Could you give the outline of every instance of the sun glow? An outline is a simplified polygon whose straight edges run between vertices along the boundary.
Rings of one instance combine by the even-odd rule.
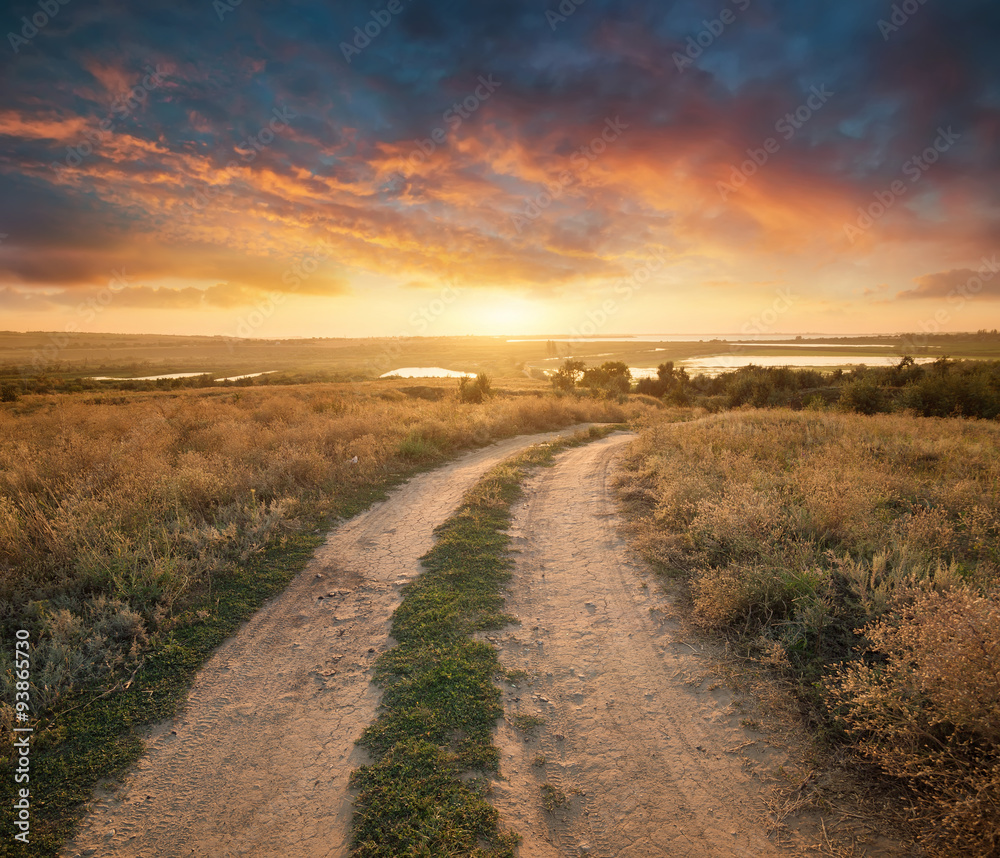
[[[486,296],[470,298],[469,304],[464,310],[464,316],[473,332],[488,335],[510,335],[544,333],[551,327],[550,311],[539,301],[517,296],[502,296],[494,294]]]

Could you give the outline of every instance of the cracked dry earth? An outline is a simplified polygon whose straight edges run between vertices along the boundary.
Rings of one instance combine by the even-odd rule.
[[[507,609],[522,622],[492,635],[506,666],[526,671],[525,679],[504,691],[507,715],[497,728],[503,778],[494,783],[491,798],[507,826],[522,835],[520,858],[620,858],[777,856],[791,854],[769,841],[761,775],[786,759],[742,726],[735,698],[718,681],[688,681],[711,672],[711,662],[681,637],[666,596],[647,585],[616,532],[615,505],[607,479],[614,456],[631,437],[621,433],[559,454],[554,467],[538,469],[528,480],[510,533],[517,560]],[[570,431],[505,441],[409,481],[382,503],[333,530],[307,569],[216,653],[196,679],[183,715],[153,732],[146,753],[117,793],[101,793],[63,856],[171,858],[175,856],[329,858],[348,855],[353,796],[347,786],[349,773],[368,759],[353,743],[375,718],[379,692],[370,683],[375,657],[390,647],[389,617],[399,602],[399,585],[420,573],[419,558],[432,547],[433,529],[455,511],[464,493],[488,468],[529,445]],[[525,734],[508,722],[516,713],[545,719]]]

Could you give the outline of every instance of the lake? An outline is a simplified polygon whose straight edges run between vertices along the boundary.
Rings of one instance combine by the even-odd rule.
[[[381,374],[380,378],[398,377],[403,378],[451,378],[474,377],[475,373],[450,370],[439,367],[404,367]]]

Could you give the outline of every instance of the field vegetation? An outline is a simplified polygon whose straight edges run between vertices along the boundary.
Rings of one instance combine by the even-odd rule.
[[[678,582],[696,625],[728,638],[735,652],[766,666],[795,687],[805,716],[829,748],[850,754],[898,791],[899,804],[931,855],[987,857],[1000,851],[1000,454],[1000,426],[994,421],[924,418],[909,414],[866,416],[829,412],[747,409],[706,416],[696,424],[652,427],[629,448],[619,488],[635,543],[660,571]]]
[[[486,377],[476,382],[480,402],[460,402],[458,387],[408,386],[388,382],[357,385],[316,384],[103,395],[26,395],[0,406],[0,624],[7,641],[21,628],[30,634],[32,726],[36,727],[31,774],[46,784],[46,803],[34,808],[33,840],[51,851],[67,833],[72,809],[88,796],[96,780],[118,771],[141,751],[135,729],[172,713],[194,672],[215,647],[300,568],[336,517],[354,514],[395,483],[458,452],[518,434],[546,431],[585,421],[622,422],[650,411],[648,404],[571,396],[510,395],[494,390]],[[5,778],[11,778],[12,650],[0,654]]]
[[[18,344],[0,355],[14,361],[0,369],[0,624],[8,641],[22,628],[32,641],[33,773],[47,784],[45,804],[33,807],[38,854],[55,854],[97,780],[117,774],[141,752],[137,729],[174,712],[195,671],[219,644],[302,567],[328,527],[382,496],[386,488],[455,454],[502,438],[590,421],[616,423],[659,417],[631,449],[620,489],[638,547],[665,573],[680,582],[696,623],[794,686],[805,716],[827,748],[852,755],[893,786],[931,854],[989,856],[1000,850],[1000,636],[1000,362],[901,358],[895,367],[819,371],[750,366],[714,377],[690,376],[671,361],[725,350],[727,343],[572,343],[517,343],[494,338],[226,343],[222,338],[75,337],[54,362],[25,372],[24,354],[44,348],[44,335],[9,335]],[[374,724],[365,741],[386,765],[357,775],[373,792],[371,807],[402,797],[396,775],[448,757],[448,766],[491,768],[491,746],[427,749],[391,732],[409,717],[405,675],[424,676],[424,666],[398,660],[426,655],[428,626],[399,616],[401,648],[382,661],[379,675],[391,704],[397,689],[402,713]],[[276,371],[258,378],[223,383],[208,376],[157,381],[94,382],[87,375],[195,371],[208,366],[225,373]],[[3,777],[11,778],[12,652],[0,652]],[[479,373],[461,381],[370,378],[399,365],[446,365]],[[987,332],[963,340],[930,338],[924,353],[944,346],[988,358],[997,336]],[[412,598],[453,600],[445,536],[441,566]],[[650,359],[662,362],[657,378],[632,381],[629,367]],[[377,842],[382,821],[374,810],[359,829],[359,843]],[[480,797],[456,786],[456,806],[479,807]],[[507,845],[484,809],[486,829],[500,853]],[[438,632],[461,649],[472,645],[442,625]],[[666,421],[696,417],[697,425],[672,428]]]

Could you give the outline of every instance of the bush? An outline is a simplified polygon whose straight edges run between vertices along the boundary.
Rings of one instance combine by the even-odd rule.
[[[815,370],[751,365],[710,377],[705,375],[688,378],[684,370],[675,370],[670,362],[658,367],[658,379],[641,379],[636,388],[637,393],[659,397],[668,395],[670,404],[696,402],[713,411],[739,408],[747,405],[759,408],[787,406],[797,409],[805,407],[816,409],[837,402],[841,410],[869,414],[906,410],[928,417],[957,416],[990,419],[1000,417],[1000,361],[939,359],[930,365],[918,365],[913,358],[903,357],[897,366],[871,368],[859,366],[846,373],[840,368],[827,375]]]
[[[879,661],[849,665],[827,683],[831,701],[840,707],[842,721],[862,752],[886,773],[916,788],[923,839],[932,850],[949,849],[966,856],[996,856],[1000,847],[1000,636],[1000,597],[981,597],[959,588],[946,593],[925,593],[893,615],[868,626],[864,633]]]
[[[584,370],[580,385],[593,391],[611,395],[621,395],[629,393],[631,388],[631,373],[629,367],[623,362],[606,362],[598,367],[590,367]]]
[[[579,360],[567,359],[564,364],[551,378],[551,382],[554,388],[558,391],[567,391],[571,390],[575,387],[578,380],[583,376],[586,366],[584,362]]]
[[[868,415],[872,415],[886,410],[886,398],[882,389],[873,379],[864,376],[849,382],[843,386],[839,402],[843,409]]]
[[[493,395],[492,390],[492,381],[486,373],[479,373],[473,381],[466,377],[459,378],[459,398],[461,402],[478,404]]]

